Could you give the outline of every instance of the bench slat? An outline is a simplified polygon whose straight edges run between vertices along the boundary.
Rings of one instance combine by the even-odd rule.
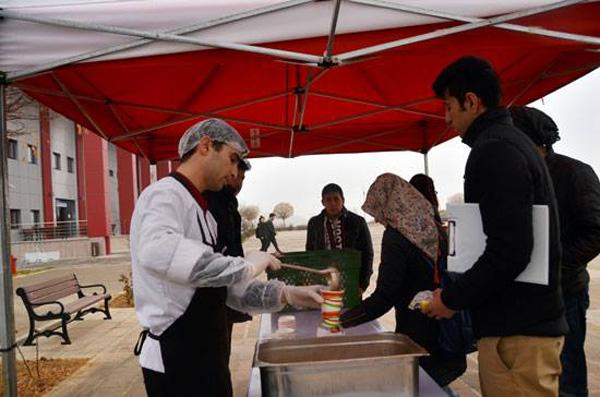
[[[31,301],[31,303],[38,304],[55,301],[69,296],[75,294],[79,291],[79,287],[69,287],[69,288],[57,291],[53,293],[44,295],[35,299]]]
[[[27,294],[43,289],[51,287],[60,284],[69,280],[74,280],[76,283],[77,281],[74,274],[71,274],[59,277],[47,281],[29,285],[27,286],[21,287]]]
[[[108,294],[103,294],[101,295],[93,295],[84,297],[77,300],[69,303],[65,305],[65,312],[74,313],[94,304],[94,303],[99,302],[111,296]]]
[[[61,293],[64,295],[58,297],[59,298],[65,297],[78,292],[80,289],[73,279],[68,281],[43,289],[38,290],[34,292],[28,292],[27,295],[32,303],[37,303],[46,301],[51,300],[56,300],[57,298],[57,294]],[[47,298],[51,296],[54,298]]]

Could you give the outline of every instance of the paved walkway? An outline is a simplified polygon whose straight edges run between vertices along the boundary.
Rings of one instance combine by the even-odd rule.
[[[145,396],[141,372],[131,351],[140,331],[133,309],[111,309],[113,320],[107,321],[102,320],[103,314],[90,314],[82,321],[71,323],[69,329],[72,345],[61,345],[59,338],[40,338],[40,356],[51,357],[91,357],[90,361],[78,371],[47,394],[52,397],[131,396]],[[15,288],[73,272],[77,274],[83,283],[105,283],[111,293],[116,294],[123,288],[117,280],[122,273],[128,274],[130,269],[129,256],[119,255],[91,260],[62,262],[52,269],[38,274],[14,278]],[[588,317],[588,335],[586,350],[588,355],[590,395],[600,397],[600,257],[591,264],[591,304]],[[258,316],[253,321],[235,326],[232,347],[231,370],[235,396],[246,396],[251,364],[258,332]],[[451,386],[463,397],[479,396],[476,353],[469,357],[469,367],[466,373]],[[301,251],[304,247],[305,231],[278,232],[277,238],[282,249],[288,251]],[[27,330],[26,315],[20,300],[15,299],[16,322],[19,335],[24,336]],[[372,225],[371,230],[375,247],[375,258],[379,258],[382,227]],[[392,310],[379,320],[387,330],[394,330],[394,315]],[[35,358],[35,347],[20,347],[27,358]],[[259,243],[253,238],[245,245],[245,249],[258,249]],[[367,293],[372,292],[377,274],[373,274],[371,289]]]

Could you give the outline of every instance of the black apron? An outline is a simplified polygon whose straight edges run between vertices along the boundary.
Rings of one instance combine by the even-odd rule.
[[[139,354],[146,335],[160,342],[162,358],[165,370],[164,374],[143,368],[144,380],[149,397],[185,396],[232,397],[232,388],[228,364],[230,344],[226,305],[227,287],[197,288],[185,312],[159,336],[152,335],[147,330],[143,331],[133,352]],[[185,186],[195,198],[187,179],[177,172],[170,174]],[[203,227],[199,224],[205,243],[209,243],[204,235]]]
[[[229,343],[228,332],[228,325],[225,302],[227,294],[227,287],[217,288],[198,288],[185,312],[164,332],[159,337],[148,333],[148,337],[159,340],[165,372],[164,374],[149,370],[143,369],[145,383],[147,392],[150,397],[180,396],[206,396],[225,397],[232,396],[232,389],[228,364]]]

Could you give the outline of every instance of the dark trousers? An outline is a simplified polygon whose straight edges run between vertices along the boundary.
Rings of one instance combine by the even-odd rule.
[[[566,336],[563,350],[561,355],[562,371],[560,378],[560,397],[573,397],[588,396],[587,379],[587,370],[584,346],[586,334],[586,312],[589,306],[589,290],[587,288],[573,295],[565,296],[566,318],[570,328],[570,332]]]
[[[278,252],[281,252],[279,248],[276,240],[274,236],[272,239],[266,238],[261,238],[261,246],[260,250],[266,252],[270,245],[272,243],[275,248]]]

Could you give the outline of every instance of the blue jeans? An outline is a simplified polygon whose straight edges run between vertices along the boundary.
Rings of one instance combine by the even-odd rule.
[[[587,288],[571,296],[565,296],[566,318],[570,328],[570,332],[566,336],[563,350],[561,355],[562,371],[560,378],[560,397],[575,397],[588,396],[586,356],[585,358],[584,344],[586,335],[586,312],[589,306],[589,289]]]

